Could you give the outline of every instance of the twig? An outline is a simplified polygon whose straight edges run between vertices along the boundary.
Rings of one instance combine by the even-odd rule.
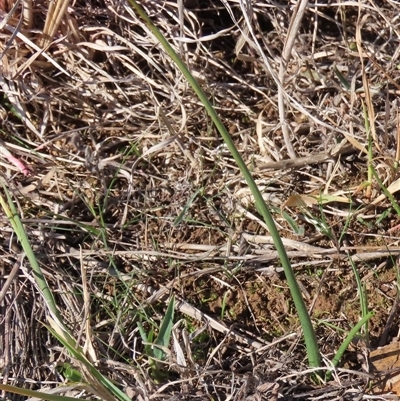
[[[329,160],[332,160],[339,155],[351,153],[355,148],[350,144],[348,143],[344,145],[340,144],[328,152],[317,153],[309,156],[303,157],[299,157],[295,159],[287,159],[276,162],[272,162],[263,164],[258,166],[258,170],[264,170],[268,169],[273,170],[280,170],[292,168],[296,167],[297,168],[312,164],[317,164],[322,163]]]

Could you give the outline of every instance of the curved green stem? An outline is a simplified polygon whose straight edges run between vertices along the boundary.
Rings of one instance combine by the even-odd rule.
[[[321,362],[316,338],[314,330],[297,282],[281,239],[272,217],[258,188],[251,174],[234,144],[228,132],[215,111],[204,92],[198,84],[186,66],[161,33],[153,23],[139,4],[134,0],[128,0],[131,5],[145,22],[149,28],[171,58],[179,68],[203,104],[230,151],[249,187],[254,197],[257,209],[267,225],[280,258],[291,293],[303,329],[309,364],[312,367],[319,367]]]

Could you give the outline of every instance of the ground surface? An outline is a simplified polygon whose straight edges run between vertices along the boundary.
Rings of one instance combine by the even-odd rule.
[[[18,26],[23,36],[12,39],[9,27],[17,27],[21,10],[17,10],[2,32],[3,59],[2,64],[1,137],[9,151],[27,164],[32,172],[26,177],[5,159],[0,158],[2,178],[12,195],[37,258],[70,331],[83,343],[85,323],[88,319],[98,367],[135,399],[358,399],[367,393],[370,370],[365,361],[366,351],[397,340],[398,333],[398,265],[400,218],[396,210],[399,151],[398,104],[399,54],[398,3],[390,2],[308,4],[297,31],[289,23],[300,11],[284,2],[255,2],[250,10],[236,2],[187,1],[182,9],[176,3],[141,2],[152,19],[190,69],[217,110],[270,207],[294,269],[315,328],[324,363],[328,365],[343,340],[362,315],[362,296],[375,315],[346,352],[336,376],[321,386],[306,372],[307,362],[299,321],[275,248],[237,166],[195,94],[149,30],[125,1],[72,2],[47,49],[50,60],[38,55],[27,39],[41,45],[47,8],[34,0],[31,27]],[[2,379],[6,383],[35,388],[53,387],[66,379],[55,367],[70,359],[45,327],[47,310],[7,217],[1,217],[0,267],[3,285],[16,262],[21,267],[1,300]],[[157,334],[172,293],[177,303],[173,336],[162,372],[155,378],[139,328]],[[281,57],[292,36],[296,38],[286,65]],[[89,307],[84,300],[84,288],[90,295]],[[382,188],[394,195],[390,201]]]

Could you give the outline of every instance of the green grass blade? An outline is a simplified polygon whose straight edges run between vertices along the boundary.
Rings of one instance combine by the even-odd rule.
[[[363,319],[367,314],[368,316],[368,306],[367,295],[366,290],[361,280],[361,278],[353,260],[349,258],[350,263],[356,280],[358,291],[360,295],[360,299],[361,315]],[[368,338],[368,326],[366,325],[365,329],[365,333]]]
[[[177,217],[176,218],[174,221],[173,226],[176,227],[182,222],[186,214],[190,208],[197,196],[202,190],[202,188],[200,188],[193,194]]]
[[[1,184],[6,195],[7,201],[0,195],[0,203],[16,234],[28,259],[33,271],[34,276],[39,287],[46,301],[48,307],[54,317],[58,319],[62,325],[62,319],[56,306],[54,298],[49,288],[46,280],[42,272],[38,262],[35,256],[20,218],[9,193],[3,182]]]
[[[73,343],[65,338],[63,334],[57,331],[50,327],[46,326],[47,328],[68,351],[76,360],[83,364],[92,377],[101,385],[104,390],[104,393],[109,393],[109,397],[114,396],[121,401],[131,401],[129,397],[121,390],[116,386],[107,378],[100,373],[86,357],[83,353],[82,349],[74,341]],[[86,379],[89,385],[94,385],[90,381]]]
[[[99,372],[87,359],[83,353],[82,349],[78,347],[75,341],[63,325],[62,318],[57,307],[53,296],[50,290],[33,251],[23,226],[20,218],[8,191],[3,182],[2,185],[6,195],[7,201],[0,194],[0,203],[16,234],[31,265],[35,279],[40,289],[47,304],[49,311],[52,313],[54,322],[53,327],[55,330],[48,328],[53,334],[75,358],[85,365],[89,371],[109,392],[115,396],[121,401],[130,401],[130,399],[118,388]],[[47,318],[51,321],[50,317]]]
[[[166,313],[161,325],[155,344],[165,347],[169,347],[168,346],[170,342],[173,323],[175,303],[174,297],[172,297],[168,305]],[[156,358],[161,360],[165,358],[165,353],[159,348],[155,347],[154,354]]]
[[[363,326],[373,317],[375,313],[371,311],[362,318],[353,328],[349,333],[346,338],[341,345],[335,356],[332,360],[332,364],[335,368],[337,366],[343,356],[344,353],[354,338]]]
[[[338,69],[335,64],[333,67],[333,70],[335,74],[338,78],[342,84],[344,88],[348,91],[352,90],[351,89],[351,85],[348,81]]]
[[[234,142],[209,101],[206,95],[188,69],[158,29],[152,22],[143,9],[135,0],[128,0],[131,5],[145,22],[146,24],[171,58],[179,68],[201,101],[226,144],[248,185],[255,200],[257,210],[262,216],[269,230],[280,258],[291,294],[302,326],[307,352],[310,367],[319,367],[321,363],[320,355],[314,330],[297,282],[281,239],[273,219],[257,186],[251,174],[235,146]]]
[[[376,171],[372,165],[370,169],[373,176],[374,177],[381,188],[386,197],[388,198],[396,212],[399,217],[400,215],[400,207],[398,203],[394,197],[388,190],[385,186],[380,178],[376,172]]]

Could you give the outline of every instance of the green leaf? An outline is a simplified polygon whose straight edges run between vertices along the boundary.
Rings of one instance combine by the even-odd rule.
[[[64,378],[68,379],[68,381],[76,383],[80,383],[84,382],[83,377],[79,371],[73,368],[71,364],[67,363],[62,363],[58,365],[57,364],[56,369]]]
[[[302,296],[301,292],[282,241],[274,221],[259,189],[256,184],[254,179],[242,157],[236,147],[229,133],[216,112],[205,93],[191,73],[188,68],[152,21],[138,2],[134,0],[128,0],[133,9],[137,12],[157,39],[173,61],[179,68],[199,98],[222,137],[234,159],[249,187],[255,200],[257,210],[263,218],[273,239],[282,264],[287,281],[304,333],[304,340],[306,345],[309,363],[311,367],[319,367],[321,364],[321,358],[318,347],[317,341],[310,317]]]
[[[183,208],[181,212],[176,218],[174,221],[173,226],[175,227],[179,225],[181,223],[188,211],[191,206],[199,193],[202,189],[200,188],[194,193]]]
[[[333,67],[333,70],[335,74],[338,78],[344,87],[347,91],[350,91],[351,87],[351,85],[343,75],[337,68],[335,64]]]
[[[175,303],[174,297],[172,296],[168,305],[166,313],[161,325],[158,337],[157,338],[155,344],[165,347],[169,347],[168,346],[170,342],[173,323]],[[165,352],[158,348],[154,348],[154,357],[161,360],[165,358]]]

